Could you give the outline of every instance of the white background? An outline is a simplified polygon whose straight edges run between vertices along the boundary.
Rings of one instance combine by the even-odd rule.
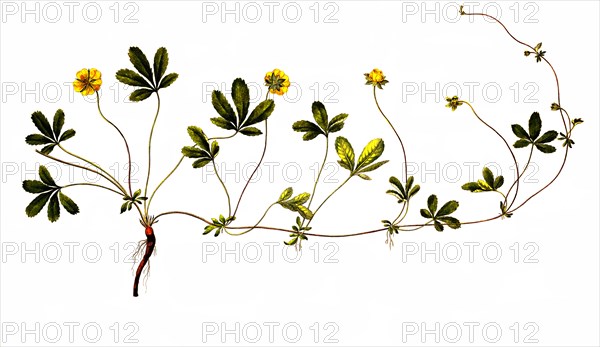
[[[287,99],[276,97],[276,109],[269,121],[269,146],[265,160],[274,167],[272,175],[265,169],[244,197],[236,223],[251,226],[285,187],[293,186],[296,192],[311,191],[315,164],[323,159],[324,137],[306,143],[290,127],[295,120],[311,119],[310,105],[316,98],[324,101],[331,118],[342,111],[351,114],[341,134],[350,139],[357,153],[371,138],[382,137],[387,145],[382,158],[392,162],[372,173],[373,182],[355,178],[328,202],[315,218],[313,231],[327,234],[357,232],[381,227],[380,220],[394,218],[399,205],[385,193],[390,175],[401,176],[401,149],[378,111],[362,75],[377,66],[391,82],[379,94],[381,105],[402,135],[420,192],[415,198],[407,223],[423,223],[418,211],[433,192],[444,202],[453,199],[461,201],[456,216],[465,222],[497,215],[499,196],[461,191],[460,184],[478,178],[485,163],[496,162],[506,178],[504,191],[512,181],[511,159],[504,144],[463,106],[453,113],[443,105],[445,93],[470,100],[481,116],[514,143],[510,123],[526,124],[532,111],[540,111],[544,130],[562,130],[559,114],[548,109],[556,99],[556,84],[548,66],[523,55],[523,49],[498,26],[478,17],[456,18],[457,3],[371,1],[274,3],[238,3],[239,11],[221,18],[221,2],[161,1],[29,4],[3,1],[0,42],[2,91],[1,310],[3,345],[88,345],[98,327],[102,335],[94,345],[184,346],[236,344],[236,334],[221,335],[222,329],[238,330],[239,344],[251,345],[258,325],[261,335],[255,345],[286,345],[296,334],[293,327],[284,333],[283,326],[299,327],[302,335],[294,345],[449,345],[461,327],[456,345],[488,345],[498,326],[502,334],[495,345],[522,344],[548,346],[599,345],[598,132],[598,2],[586,1],[472,3],[475,10],[499,16],[517,38],[534,46],[539,40],[560,77],[563,107],[586,122],[573,132],[576,143],[557,182],[507,219],[437,233],[431,228],[399,234],[390,252],[383,233],[344,239],[309,238],[299,261],[292,262],[282,255],[285,232],[256,230],[240,238],[202,236],[203,223],[184,216],[164,216],[155,227],[158,254],[151,258],[151,277],[138,298],[132,298],[131,245],[144,237],[134,212],[119,215],[120,198],[86,186],[65,192],[79,204],[82,213],[74,217],[63,211],[59,222],[50,224],[43,213],[29,220],[23,210],[33,197],[21,189],[21,180],[34,179],[36,164],[50,164],[23,141],[25,136],[36,131],[29,116],[38,109],[51,118],[58,107],[66,111],[66,128],[75,128],[78,134],[64,146],[115,171],[125,180],[123,141],[97,114],[94,102],[73,94],[70,84],[79,68],[97,67],[103,74],[102,107],[106,116],[120,126],[131,143],[137,189],[143,187],[147,165],[146,142],[156,105],[155,96],[139,104],[124,102],[129,91],[113,77],[119,68],[131,68],[126,50],[137,45],[151,58],[158,47],[167,47],[170,59],[168,71],[181,74],[177,82],[160,93],[163,104],[154,138],[151,188],[167,173],[178,160],[182,146],[191,144],[184,128],[197,124],[211,136],[225,134],[208,120],[216,114],[208,100],[214,84],[226,89],[237,76],[258,87],[266,71],[282,68],[296,84]],[[205,176],[187,160],[157,194],[152,213],[181,209],[210,218],[226,212],[226,199],[214,175]],[[236,166],[258,161],[264,138],[239,137],[222,142],[218,159],[229,171],[225,179],[236,202],[244,182]],[[533,154],[537,169],[521,187],[519,202],[548,182],[559,168],[563,149],[557,141],[557,154]],[[296,216],[276,206],[262,224],[289,228]],[[48,165],[61,185],[84,181],[82,173],[52,164]],[[437,323],[439,335],[407,335],[408,327],[435,329]],[[338,183],[321,183],[315,199],[319,203]],[[327,170],[339,183],[348,174],[331,166]],[[264,90],[252,89],[253,105],[264,96]],[[521,164],[526,160],[527,150],[515,150]],[[220,329],[216,335],[207,335],[207,326]],[[21,5],[35,11],[23,18]],[[37,329],[37,333],[22,335],[22,329]],[[15,325],[20,330],[14,335],[6,335]],[[328,161],[335,163],[336,153],[332,150]],[[266,6],[275,6],[271,20]],[[466,325],[475,325],[472,339]],[[268,324],[276,325],[270,340]],[[70,340],[68,325],[76,323]],[[61,336],[53,344],[57,325]],[[474,85],[474,94],[469,96],[467,86]],[[454,263],[457,248],[463,255]],[[470,261],[468,245],[475,247]],[[473,178],[467,165],[475,165]],[[434,11],[422,18],[425,8]],[[57,150],[52,154],[70,159]]]

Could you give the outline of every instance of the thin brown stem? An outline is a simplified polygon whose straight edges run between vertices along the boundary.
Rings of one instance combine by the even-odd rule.
[[[158,220],[159,217],[169,215],[175,214],[186,215],[200,220],[207,224],[212,225],[213,225],[213,223],[206,219],[197,215],[188,212],[180,211],[170,211],[168,212],[164,212],[159,214],[155,216],[155,220]]]
[[[123,193],[108,187],[92,183],[72,183],[74,184],[69,184],[65,186],[60,187],[63,188],[67,188],[77,186],[91,186],[105,189],[115,193],[121,196],[125,196]]]
[[[505,144],[509,151],[512,157],[515,167],[515,174],[516,178],[513,184],[516,183],[515,194],[515,199],[518,194],[519,186],[520,171],[516,157],[510,145],[507,141],[498,131],[483,120],[477,113],[468,101],[462,101],[469,106],[472,112],[478,120],[500,137]],[[512,185],[506,195],[507,199],[512,189]]]
[[[124,189],[124,188],[114,182],[113,179],[100,171],[94,170],[84,166],[68,162],[57,158],[48,154],[43,153],[36,149],[36,153],[53,160],[63,164],[79,168],[88,171],[95,173],[102,177],[114,185],[122,191],[125,196],[127,193]],[[98,169],[95,165],[94,168]]]
[[[373,94],[376,105],[379,111],[384,118],[395,134],[401,146],[402,152],[403,152],[404,162],[404,182],[406,182],[407,181],[408,169],[407,157],[404,145],[402,140],[399,134],[391,122],[385,114],[381,108],[378,102],[375,84],[373,87]]]
[[[157,101],[157,108],[153,122],[151,128],[149,136],[148,145],[148,165],[147,174],[144,192],[144,196],[147,196],[150,177],[151,171],[151,148],[153,135],[157,120],[160,111],[160,107],[161,103],[160,98],[158,91],[156,91]],[[144,205],[145,214],[148,214],[148,209],[149,201],[145,200]]]
[[[215,170],[215,174],[222,186],[226,195],[228,204],[228,217],[231,217],[231,201],[229,193],[227,188],[224,182],[221,178],[218,172],[216,164],[213,157],[212,163]]]
[[[314,219],[314,218],[318,212],[327,201],[340,189],[352,178],[351,174],[347,179],[343,181],[340,185],[327,196],[315,210],[312,217],[308,222],[305,227],[308,227]]]
[[[269,206],[265,211],[261,217],[255,224],[255,225],[242,232],[236,233],[231,233],[226,229],[228,228],[225,229],[226,233],[232,236],[240,236],[245,234],[255,229],[262,221],[266,216],[269,211],[276,203],[274,203],[270,205]]]
[[[63,164],[79,168],[88,171],[95,173],[104,178],[115,185],[118,188],[122,191],[121,195],[126,196],[127,196],[127,192],[124,188],[119,185],[117,185],[105,175],[99,171],[93,170],[89,168],[79,165],[65,161],[49,155],[47,154],[41,153],[40,151],[36,150],[37,153],[43,156]],[[141,219],[143,219],[143,215],[142,212],[137,205],[138,204],[134,204],[138,211]],[[116,190],[113,191],[118,193]],[[112,190],[113,189],[107,188],[108,189]]]
[[[59,142],[58,147],[67,154],[73,157],[81,160],[85,162],[99,170],[104,174],[103,177],[107,177],[107,179],[121,190],[124,192],[126,192],[124,187],[119,183],[115,177],[114,177],[99,165],[83,157],[73,153],[66,149],[65,149]]]
[[[504,142],[507,146],[512,156],[516,166],[517,174],[517,178],[513,186],[516,186],[515,195],[511,203],[511,207],[517,196],[519,181],[521,176],[516,159],[511,147],[501,134],[479,117],[471,105],[467,102],[467,103],[477,118],[485,125],[496,133]],[[304,235],[317,237],[334,238],[350,237],[375,233],[383,231],[387,231],[387,227],[360,232],[347,234],[328,234],[304,233]],[[568,146],[566,146],[565,155],[561,166],[558,172],[554,178],[540,190],[531,196],[518,206],[509,212],[513,212],[521,207],[531,199],[552,184],[558,177],[562,171],[565,165],[568,153]],[[289,233],[294,231],[290,229],[256,225],[254,226],[249,226],[229,227],[229,229],[260,229],[278,231]],[[469,14],[464,12],[465,15],[479,15],[491,18],[500,24],[508,34],[512,38],[517,42],[533,50],[533,47],[515,38],[499,20],[486,14],[480,13]],[[212,225],[210,221],[194,214],[180,211],[172,211],[159,214],[157,217],[172,214],[178,214],[187,215],[200,220],[207,224]],[[505,216],[501,214],[486,219],[464,222],[460,224],[467,225],[482,223],[492,221]],[[426,226],[431,226],[430,222],[422,224],[399,225],[398,228],[417,228],[411,230],[416,230]],[[557,75],[551,64],[543,56],[542,59],[548,63],[554,74],[557,86],[558,102],[560,106],[560,89]],[[567,135],[569,130],[565,120],[562,107],[560,111]],[[377,103],[376,94],[374,89],[375,101],[380,111],[386,120],[391,124]],[[314,213],[316,213],[323,204],[333,194],[331,194],[321,204]],[[397,133],[398,139],[402,142]],[[528,162],[530,162],[531,154]],[[510,191],[506,195],[507,198]],[[338,190],[340,186],[334,192]]]
[[[149,211],[150,210],[150,206],[155,194],[159,189],[173,174],[180,166],[182,162],[185,158],[185,156],[181,156],[181,157],[175,166],[167,175],[157,186],[152,193],[149,199],[148,198],[147,211]],[[227,136],[217,137],[208,138],[208,141],[217,140],[227,139],[231,138],[237,134],[237,132]],[[196,147],[196,145],[193,146]]]
[[[98,111],[101,117],[112,126],[114,127],[122,138],[124,142],[126,149],[128,157],[128,180],[129,196],[133,196],[133,193],[131,183],[131,165],[132,165],[130,149],[127,141],[124,135],[118,127],[104,116],[101,110],[100,103],[100,95],[97,91],[96,93],[97,99],[97,105]]]
[[[386,228],[375,229],[366,231],[347,234],[321,234],[305,232],[303,234],[309,236],[329,238],[338,238],[365,235],[388,230]],[[282,228],[256,225],[257,226],[230,226],[228,229],[238,230],[243,229],[257,229],[277,231],[291,233],[295,232],[295,230]],[[181,211],[170,211],[161,213],[156,216],[156,219],[161,216],[176,214],[185,215],[200,220],[208,225],[215,225],[210,221],[192,213]],[[491,221],[502,217],[502,215],[497,215],[497,216],[475,221],[464,222],[460,223],[463,225],[476,224]],[[420,227],[431,226],[433,224],[426,223],[422,224],[414,224],[400,225],[399,227],[403,228]]]
[[[264,159],[266,153],[268,140],[268,119],[266,119],[265,122],[265,133],[264,135],[265,137],[263,150],[259,161],[256,166],[246,183],[239,197],[234,211],[232,216],[236,216],[238,210],[242,199],[244,194],[252,179],[258,170],[261,164]]]
[[[519,177],[518,176],[515,182],[513,182],[513,183],[509,189],[509,190],[505,197],[505,206],[507,203],[508,195],[512,189],[515,184],[517,184],[525,173],[531,161],[533,152],[535,146],[532,143],[531,147],[527,162],[526,163]],[[510,205],[505,209],[508,210],[511,208],[515,201],[517,197],[516,193],[512,198]]]
[[[557,90],[557,101],[560,106],[560,113],[564,128],[565,128],[565,134],[567,134],[570,126],[570,119],[569,121],[569,125],[567,125],[561,102],[561,96],[559,79],[555,69],[552,64],[548,61],[546,57],[541,57],[548,65],[551,69],[555,79]],[[551,181],[535,193],[528,198],[521,204],[511,211],[508,212],[513,212],[517,210],[534,197],[543,191],[551,185],[558,178],[565,166],[566,162],[568,156],[569,146],[566,146],[565,150],[565,154],[561,165],[557,173]],[[519,40],[515,38],[501,21],[494,17],[483,13],[462,13],[465,15],[478,15],[490,18],[492,19],[502,26],[509,36],[515,41],[522,45],[527,47],[532,50],[535,51],[534,47]]]

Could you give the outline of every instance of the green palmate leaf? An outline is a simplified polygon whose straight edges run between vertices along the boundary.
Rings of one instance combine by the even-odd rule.
[[[73,215],[79,213],[79,208],[77,204],[71,199],[67,196],[61,192],[59,190],[59,194],[58,192],[60,202],[67,212]]]
[[[307,219],[311,219],[313,215],[311,211],[303,205],[299,205],[293,204],[287,201],[277,203],[284,208],[294,212],[298,212],[303,218]]]
[[[385,164],[389,162],[388,160],[384,160],[365,167],[359,170],[359,173],[361,173],[373,171]]]
[[[345,138],[340,136],[336,138],[335,145],[336,151],[340,159],[340,161],[344,163],[344,165],[340,164],[345,168],[351,171],[355,170],[354,169],[355,161],[355,154],[353,149],[349,141]]]
[[[529,136],[525,130],[521,126],[517,124],[512,124],[511,127],[514,134],[518,137],[522,139],[529,139]]]
[[[37,129],[44,135],[50,138],[54,139],[52,129],[47,119],[40,111],[37,111],[32,114],[32,120]]]
[[[319,101],[315,101],[312,105],[312,110],[313,116],[319,127],[325,131],[327,131],[328,127],[328,117],[327,112],[324,105]]]
[[[292,197],[293,193],[293,188],[291,187],[289,187],[285,189],[281,194],[278,201],[283,201],[287,200]]]
[[[469,182],[462,185],[462,190],[468,190],[472,192],[494,191],[502,186],[504,182],[504,178],[501,176],[494,178],[492,171],[488,167],[484,167],[482,173],[484,178],[483,180],[479,179],[478,181],[474,182]],[[522,141],[528,141],[527,139]]]
[[[45,166],[41,165],[40,164],[39,170],[39,174],[41,181],[47,185],[57,187],[57,185],[53,179],[50,173]]]
[[[386,193],[391,195],[397,198],[399,203],[405,200],[405,199],[398,191],[394,190],[387,190]]]
[[[158,89],[166,88],[168,87],[176,81],[179,75],[176,73],[170,73],[163,78],[159,85]]]
[[[211,144],[210,151],[211,156],[213,159],[217,157],[218,154],[220,149],[219,145],[217,141],[213,141]]]
[[[344,126],[344,123],[348,116],[348,114],[343,113],[334,117],[330,122],[328,128],[328,133],[332,133],[340,131]]]
[[[27,144],[32,145],[41,145],[45,144],[54,143],[54,140],[51,139],[41,134],[32,134],[27,136],[25,140]]]
[[[556,151],[556,149],[554,146],[545,144],[536,143],[535,146],[537,149],[544,153],[552,153]]]
[[[148,98],[153,94],[154,90],[150,89],[142,88],[136,90],[130,94],[129,99],[130,101],[139,102],[144,100]]]
[[[348,170],[351,171],[353,170],[353,167],[352,167],[347,163],[345,161],[339,160],[337,161],[339,165],[343,168]]]
[[[531,144],[531,140],[521,139],[519,140],[518,140],[512,145],[516,148],[522,148],[526,147]]]
[[[409,193],[409,198],[413,197],[415,195],[420,191],[420,187],[419,185],[415,185],[414,188],[413,186]]]
[[[443,226],[439,221],[435,220],[434,223],[434,227],[436,231],[441,232],[445,229],[444,228]]]
[[[196,147],[188,146],[184,146],[181,151],[183,156],[190,158],[209,158],[208,153],[203,150]]]
[[[469,182],[464,184],[460,187],[464,190],[468,190],[471,192],[480,192],[484,191],[477,182]]]
[[[402,183],[399,180],[399,179],[394,176],[391,176],[389,180],[389,181],[394,187],[398,189],[402,198],[405,199],[406,197],[406,192],[404,188]]]
[[[168,65],[169,60],[167,51],[165,47],[160,47],[155,54],[153,68],[154,66],[154,76],[157,85],[165,73]]]
[[[34,180],[25,180],[22,185],[23,189],[28,192],[31,193],[37,194],[45,192],[51,190],[53,190],[53,188],[40,181]]]
[[[293,123],[292,127],[294,131],[299,132],[306,132],[311,131],[316,132],[320,132],[324,134],[317,124],[305,120],[301,120]]]
[[[194,167],[192,168],[201,168],[205,166],[212,161],[211,160],[211,159],[206,158],[202,158],[193,162],[192,166]]]
[[[41,153],[46,154],[50,154],[54,148],[55,148],[56,144],[51,144],[44,147],[40,150]]]
[[[284,208],[292,211],[297,212],[297,206],[287,201],[282,201],[277,203]]]
[[[316,132],[312,132],[312,131],[304,134],[302,138],[303,138],[303,141],[309,141],[315,138],[322,133]]]
[[[50,198],[52,194],[52,192],[48,192],[46,193],[40,194],[32,200],[28,206],[26,208],[26,213],[28,217],[33,217],[37,215],[43,208],[46,204]]]
[[[292,127],[294,131],[299,132],[306,132],[303,136],[303,141],[308,141],[313,139],[322,134],[325,135],[325,134],[319,127],[319,126],[309,121],[302,120],[294,123]]]
[[[434,217],[433,216],[429,210],[425,209],[420,209],[420,213],[422,217],[430,219]]]
[[[59,141],[60,142],[67,140],[71,138],[76,134],[75,130],[71,129],[67,130],[60,136]]]
[[[275,104],[273,100],[269,99],[261,102],[260,104],[256,106],[249,116],[246,121],[243,125],[248,126],[256,124],[265,120],[271,115],[275,107]]]
[[[409,176],[407,179],[406,185],[406,189],[407,191],[411,190],[411,188],[414,182],[414,178],[413,176]]]
[[[558,134],[557,132],[552,130],[553,131],[548,131],[543,134],[540,138],[535,141],[536,144],[543,143],[547,143],[553,141],[557,138]]]
[[[341,123],[336,123],[330,126],[328,130],[328,133],[334,133],[339,131],[342,130],[345,124],[344,122],[339,122]]]
[[[367,175],[362,173],[358,173],[357,175],[359,175],[357,176],[365,180],[371,180],[371,177]]]
[[[496,190],[500,188],[504,183],[504,179],[501,175],[495,178],[493,185],[494,190]]]
[[[303,120],[294,123],[292,127],[294,131],[299,132],[306,132],[303,136],[303,141],[307,141],[311,140],[315,138],[319,135],[325,135],[319,126],[309,121]]]
[[[151,85],[155,86],[155,83],[153,82],[152,69],[150,66],[149,62],[144,53],[137,47],[130,47],[128,54],[131,62],[137,71],[143,76],[147,78]]]
[[[459,220],[453,217],[439,217],[438,220],[447,224],[450,228],[455,229],[457,229],[461,227],[461,224]]]
[[[307,207],[300,205],[298,205],[296,206],[298,210],[297,212],[304,218],[309,220],[313,218],[313,214]]]
[[[207,136],[205,134],[202,129],[196,126],[189,126],[187,129],[190,137],[193,141],[196,144],[202,149],[208,153],[210,152],[208,140]]]
[[[382,139],[378,138],[373,140],[372,140],[366,145],[358,159],[357,169],[362,168],[378,159],[382,154],[384,150],[384,143]]]
[[[539,135],[541,130],[542,124],[542,122],[540,116],[538,112],[533,112],[529,120],[529,135],[532,140],[536,140]]]
[[[298,238],[296,237],[294,237],[288,241],[284,241],[284,244],[288,246],[292,246],[296,244],[298,240]]]
[[[127,85],[138,87],[145,87],[151,89],[153,88],[151,84],[145,79],[141,75],[134,71],[129,69],[121,69],[117,71],[116,76],[117,80]]]
[[[234,130],[236,129],[235,125],[231,123],[225,119],[220,117],[213,117],[215,118],[210,118],[210,121],[215,125],[221,128],[228,130]]]
[[[240,130],[240,134],[241,133],[248,136],[257,136],[262,134],[262,133],[258,128],[254,127],[247,127]]]
[[[212,92],[212,105],[219,115],[228,121],[237,126],[238,125],[237,120],[235,113],[233,109],[222,92],[216,90]]]
[[[488,167],[484,167],[482,173],[483,173],[483,177],[486,183],[491,187],[493,187],[494,183],[494,176],[492,172]]]
[[[60,216],[60,209],[59,200],[57,194],[54,194],[50,199],[48,206],[48,219],[52,222],[54,222],[58,220]]]
[[[59,109],[58,109],[55,114],[53,121],[53,132],[55,136],[54,138],[57,139],[59,138],[61,132],[64,125],[65,120],[65,116],[63,110]]]
[[[209,234],[212,231],[218,227],[214,225],[207,225],[204,229],[203,235]]]
[[[436,218],[446,216],[454,212],[458,209],[459,205],[460,204],[456,201],[452,200],[444,204],[436,214]]]
[[[239,123],[242,125],[249,111],[250,97],[248,88],[244,80],[240,78],[234,80],[232,87],[232,96],[237,112],[239,119]]]
[[[309,200],[310,196],[310,194],[305,192],[300,194],[288,201],[289,202],[295,205],[301,205],[305,203]]]
[[[485,191],[493,191],[492,186],[490,186],[485,180],[481,180],[481,179],[477,181],[477,183],[482,190]]]
[[[427,201],[427,205],[431,215],[435,215],[435,214],[437,210],[438,199],[436,195],[432,194],[433,195],[430,195]]]

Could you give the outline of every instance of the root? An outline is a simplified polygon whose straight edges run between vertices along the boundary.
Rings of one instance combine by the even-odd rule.
[[[151,227],[146,227],[146,240],[142,240],[138,243],[138,247],[135,252],[133,256],[135,260],[139,259],[142,254],[142,250],[145,249],[143,256],[142,256],[136,271],[135,276],[133,292],[133,296],[136,297],[138,296],[138,287],[140,278],[143,272],[144,276],[143,282],[144,286],[146,286],[150,271],[150,264],[149,260],[151,256],[155,251],[155,245],[156,241],[155,236]]]

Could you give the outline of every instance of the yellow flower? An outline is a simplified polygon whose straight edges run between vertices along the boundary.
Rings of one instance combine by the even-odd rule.
[[[272,94],[282,95],[287,92],[290,85],[289,77],[281,70],[277,69],[273,69],[275,70],[266,73],[265,78],[265,85],[268,86],[269,90]]]
[[[383,89],[382,87],[390,81],[386,80],[385,76],[382,71],[376,68],[369,73],[365,73],[364,75],[366,79],[366,85],[373,85],[379,88],[379,89]]]
[[[449,103],[446,106],[446,107],[451,108],[452,111],[455,111],[459,105],[460,107],[464,102],[457,97],[459,96],[454,96],[452,97],[446,97],[446,101]]]
[[[100,89],[102,83],[101,76],[101,72],[94,68],[90,69],[82,69],[76,73],[76,79],[73,83],[74,90],[80,93],[85,96],[92,94]]]

